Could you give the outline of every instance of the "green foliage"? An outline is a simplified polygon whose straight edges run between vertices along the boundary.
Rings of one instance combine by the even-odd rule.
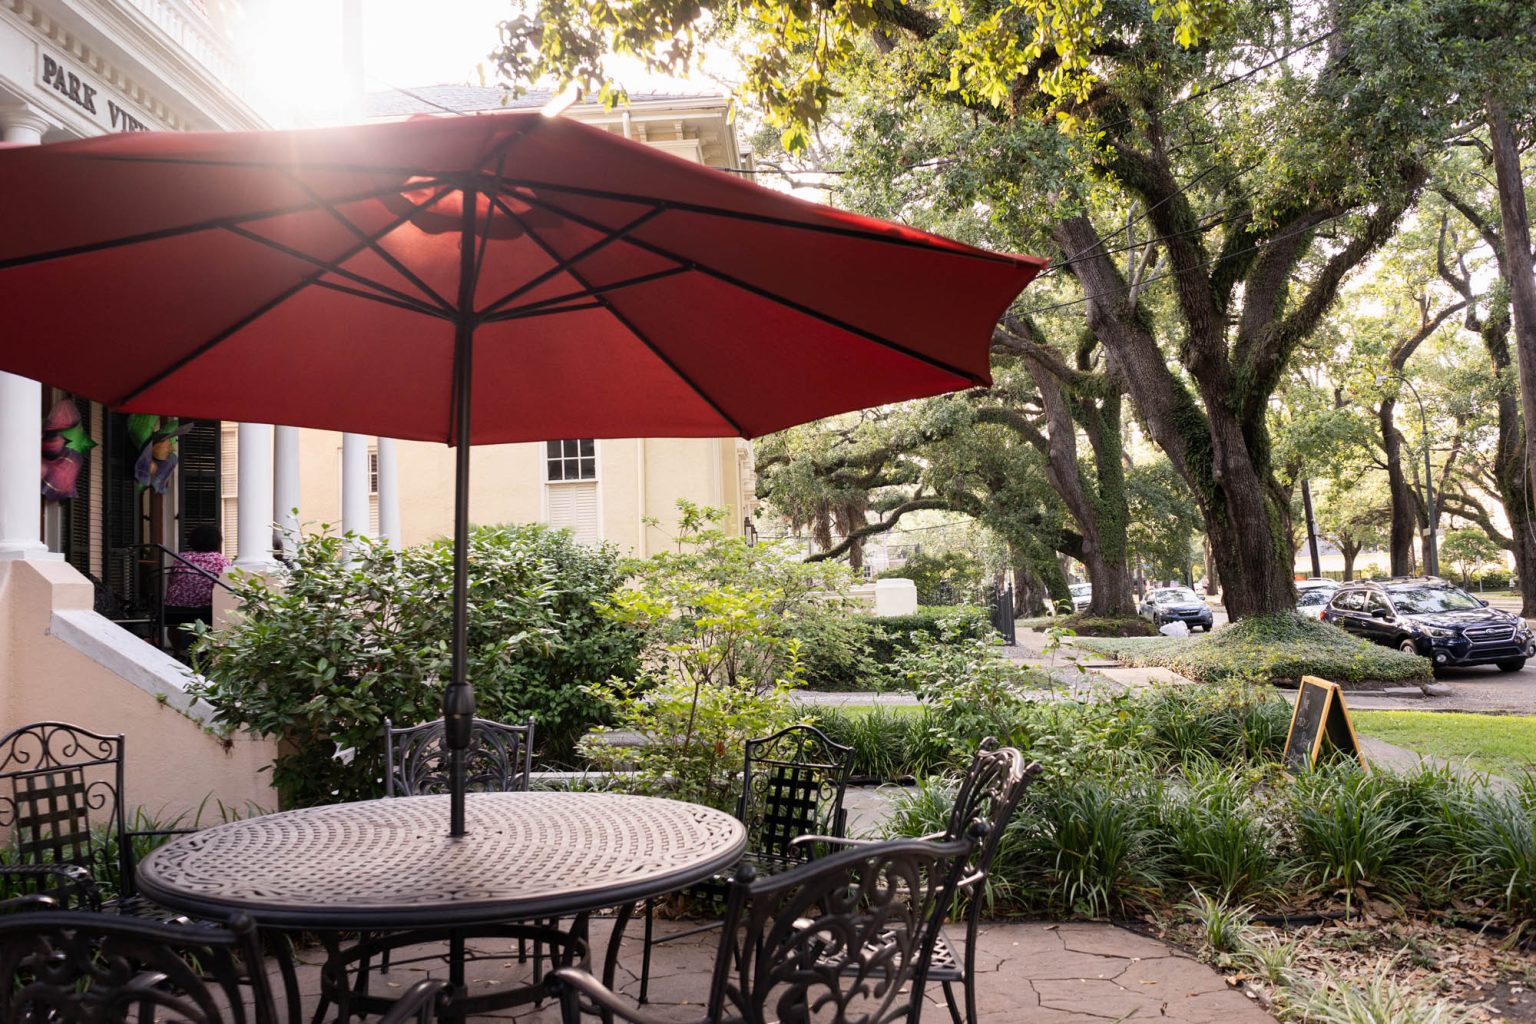
[[[802,720],[790,699],[788,682],[766,688],[723,683],[704,686],[692,679],[669,677],[642,690],[619,682],[589,687],[589,695],[607,709],[616,729],[636,732],[645,740],[639,747],[620,747],[608,741],[609,728],[601,728],[581,745],[582,752],[599,770],[635,772],[614,777],[613,791],[658,795],[706,805],[730,812],[735,810],[745,740],[769,735]]]
[[[951,620],[944,622],[938,639],[923,633],[912,633],[913,648],[897,657],[894,672],[933,711],[932,728],[945,749],[964,754],[989,735],[1005,743],[1013,743],[1027,700],[1023,692],[1024,675],[1019,665],[1001,656],[989,640],[965,639],[961,622]]]
[[[215,709],[215,721],[223,728],[243,727],[280,741],[272,777],[286,807],[376,797],[382,792],[384,719],[407,725],[440,717],[441,689],[451,669],[452,549],[447,540],[398,551],[383,543],[324,533],[303,538],[285,572],[270,586],[260,577],[236,575],[233,586],[244,607],[238,619],[217,631],[199,628],[194,663],[206,680],[191,687]],[[622,581],[613,551],[579,546],[567,534],[536,526],[478,527],[469,538],[469,617],[468,672],[482,717],[512,721],[534,716],[541,749],[558,756],[598,719],[599,711],[584,695],[582,687],[615,676],[632,676],[638,667],[639,639],[628,626],[598,616],[594,608]]]
[[[1413,830],[1418,816],[1392,813],[1403,805],[1392,799],[1393,782],[1389,776],[1365,774],[1354,765],[1325,766],[1301,776],[1292,792],[1298,846],[1314,875],[1315,882],[1327,890],[1336,889],[1348,900],[1357,897],[1365,884],[1387,894],[1411,892],[1422,868],[1416,847],[1426,836]]]
[[[846,711],[828,707],[815,711],[814,723],[835,742],[852,747],[853,776],[883,782],[908,777],[924,777],[951,762],[951,750],[946,746],[936,725],[936,712],[930,708],[913,709],[907,708],[894,709],[877,705],[864,709]]]
[[[876,620],[835,608],[801,616],[786,626],[787,634],[798,646],[798,653],[803,680],[808,689],[824,691],[880,690],[889,680],[889,672],[874,658],[873,651],[878,632]]]
[[[1215,954],[1235,954],[1243,948],[1245,932],[1251,923],[1252,915],[1245,906],[1235,906],[1202,892],[1196,892],[1192,901],[1181,908],[1192,915],[1199,924],[1208,950]]]
[[[1234,679],[1283,680],[1295,681],[1304,675],[1313,675],[1341,683],[1418,681],[1432,678],[1432,668],[1426,659],[1355,638],[1337,627],[1288,612],[1249,618],[1206,636],[1183,638],[1171,637],[1085,640],[1079,645],[1120,659],[1130,664],[1169,667],[1195,681],[1212,682]]]
[[[1173,788],[1161,822],[1172,854],[1172,873],[1190,883],[1200,894],[1212,893],[1224,901],[1270,896],[1283,890],[1289,872],[1270,828],[1255,801],[1255,781],[1249,768],[1210,761],[1191,760],[1186,766],[1181,785]],[[1235,948],[1210,943],[1221,952],[1233,952]]]
[[[1158,636],[1157,630],[1148,619],[1138,615],[1130,615],[1118,617],[1092,617],[1086,614],[1076,614],[1054,619],[1030,620],[1029,629],[1046,627],[1068,631],[1075,635],[1087,637],[1127,637]],[[1036,621],[1042,626],[1035,626]]]
[[[1498,561],[1502,554],[1501,548],[1484,531],[1476,529],[1449,530],[1440,546],[1439,553],[1442,560],[1456,566],[1465,584],[1470,585],[1472,573],[1487,564]]]
[[[939,553],[920,552],[912,556],[901,566],[881,573],[879,578],[902,578],[912,580],[916,586],[919,603],[932,605],[972,599],[980,590],[986,577],[986,567],[973,555],[966,551],[952,550]]]
[[[989,639],[995,636],[987,610],[975,606],[955,605],[956,606],[920,607],[914,614],[882,617],[870,620],[875,632],[870,639],[870,656],[880,665],[892,665],[902,653],[914,649],[920,637],[935,641],[947,633],[962,639]]]

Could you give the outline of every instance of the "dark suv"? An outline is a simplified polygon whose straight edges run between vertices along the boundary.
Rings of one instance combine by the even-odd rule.
[[[1506,673],[1521,670],[1529,656],[1536,656],[1536,640],[1521,618],[1493,608],[1440,579],[1412,577],[1347,583],[1333,597],[1322,619],[1363,638],[1430,658],[1436,667],[1493,664]]]

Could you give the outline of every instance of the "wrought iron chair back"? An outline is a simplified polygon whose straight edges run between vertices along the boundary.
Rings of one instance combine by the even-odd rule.
[[[1029,763],[1017,748],[999,747],[996,738],[987,737],[982,742],[958,788],[945,835],[948,839],[964,836],[975,821],[985,822],[989,827],[987,834],[971,853],[969,873],[985,875],[990,868],[1007,825],[1028,787],[1041,770],[1039,763]]]
[[[202,1024],[276,1024],[280,1019],[256,925],[247,915],[237,914],[224,926],[202,923],[161,924],[128,917],[69,911],[39,911],[0,915],[0,1024],[132,1020]],[[433,1020],[446,986],[443,981],[422,981],[413,986],[381,1020],[381,1024]],[[302,1014],[284,940],[272,949],[285,976],[286,1012],[281,1020],[296,1024]]]
[[[535,720],[531,716],[524,724],[511,725],[478,718],[473,719],[469,745],[465,752],[466,789],[472,792],[521,792],[529,789],[535,729]],[[385,727],[386,771],[386,796],[410,796],[443,794],[449,791],[449,753],[444,744],[444,724],[442,719],[414,726],[396,729],[386,718]]]
[[[815,726],[795,725],[763,738],[746,741],[743,780],[737,815],[746,827],[748,850],[767,867],[781,868],[808,860],[816,851],[811,847],[793,845],[796,838],[810,834],[845,835],[846,815],[843,805],[851,766],[852,747],[835,743]]]
[[[17,1022],[146,1020],[183,1021],[194,1024],[267,1024],[278,1019],[254,924],[242,915],[225,928],[200,924],[166,925],[86,912],[34,912],[0,917],[0,1024]]]
[[[0,737],[0,829],[9,829],[22,866],[75,865],[88,874],[104,871],[116,874],[119,888],[126,893],[133,885],[132,853],[122,805],[124,737],[104,735],[59,721],[28,724]],[[65,905],[80,897],[80,882],[65,873],[38,873],[29,875],[35,891],[55,896]]]

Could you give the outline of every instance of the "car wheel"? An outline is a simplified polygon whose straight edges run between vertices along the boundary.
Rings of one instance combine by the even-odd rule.
[[[1496,663],[1498,669],[1503,672],[1511,673],[1520,671],[1525,665],[1527,659],[1521,658],[1507,659]]]
[[[1404,638],[1399,645],[1399,650],[1410,654],[1419,655],[1420,653],[1415,642],[1410,638]]]

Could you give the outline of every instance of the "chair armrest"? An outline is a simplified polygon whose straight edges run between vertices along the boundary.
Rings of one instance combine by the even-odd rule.
[[[861,839],[828,835],[802,835],[793,838],[790,843],[791,848],[797,847],[803,844],[820,843],[839,846],[860,846],[872,844],[877,840]]]
[[[422,1024],[428,1024],[437,1018],[448,984],[440,980],[423,980],[410,987],[380,1019],[379,1024],[400,1024],[413,1019]]]
[[[548,976],[551,987],[561,998],[563,1006],[568,1006],[580,995],[589,999],[598,1013],[606,1015],[611,1014],[634,1024],[669,1024],[671,1018],[659,1016],[637,1009],[605,987],[598,979],[586,971],[575,967],[558,968]],[[708,1017],[700,1018],[699,1024],[706,1024]],[[575,1015],[566,1015],[566,1021],[573,1019]]]
[[[69,909],[68,903],[77,897],[89,910],[100,911],[102,902],[101,893],[91,873],[79,865],[63,863],[50,864],[0,865],[0,878],[29,878],[36,879],[50,876],[62,879],[60,891],[71,895],[66,897],[66,904],[62,909]]]
[[[34,894],[0,900],[0,915],[16,912],[33,911],[43,910],[48,911],[60,909],[60,905],[58,901],[48,895]]]
[[[792,848],[803,843],[824,843],[829,845],[852,846],[872,845],[883,840],[865,839],[823,835],[802,835],[792,839],[790,844]],[[915,838],[927,841],[943,840],[949,834],[943,830]]]

